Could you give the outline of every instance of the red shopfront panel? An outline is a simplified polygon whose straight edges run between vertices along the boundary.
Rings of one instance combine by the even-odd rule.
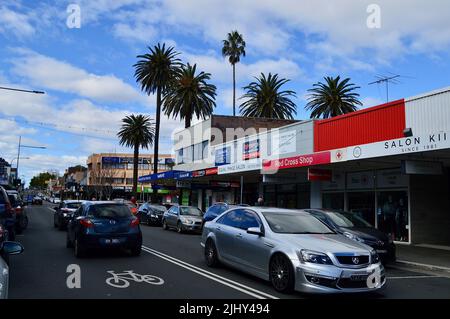
[[[345,147],[370,143],[386,140],[394,139],[403,137],[403,132],[405,128],[405,103],[403,99],[384,104],[328,119],[315,121],[314,126],[314,151],[317,152]]]

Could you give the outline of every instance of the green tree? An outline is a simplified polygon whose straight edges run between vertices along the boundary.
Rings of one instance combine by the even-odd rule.
[[[133,191],[135,197],[137,194],[138,171],[139,153],[139,149],[142,148],[148,149],[154,142],[155,138],[155,131],[154,124],[149,117],[142,115],[130,115],[122,119],[122,124],[121,128],[117,134],[120,140],[119,143],[127,147],[134,147],[133,172]]]
[[[30,182],[30,187],[33,188],[43,189],[47,187],[47,182],[52,179],[54,179],[57,177],[56,176],[52,174],[47,172],[43,172],[33,177]]]
[[[281,87],[289,81],[289,80],[283,78],[279,79],[277,74],[272,75],[270,72],[266,78],[265,74],[261,73],[261,76],[244,88],[247,92],[240,98],[245,100],[240,106],[240,111],[241,115],[251,117],[261,117],[279,119],[293,119],[293,117],[296,113],[296,104],[290,99],[296,96],[296,94],[293,90],[281,90]]]
[[[228,57],[228,59],[233,69],[233,116],[235,116],[235,104],[236,100],[235,95],[235,88],[236,84],[235,73],[235,67],[236,63],[240,62],[240,57],[246,55],[245,48],[246,44],[244,40],[242,35],[237,31],[233,31],[227,34],[227,39],[223,41],[222,54],[224,57]]]
[[[349,82],[351,78],[347,78],[341,81],[340,76],[335,77],[337,78],[329,77],[324,77],[325,83],[319,82],[313,85],[313,88],[309,89],[308,103],[306,104],[305,109],[311,112],[310,118],[328,118],[356,111],[362,104],[359,99],[359,94],[353,91],[360,88]]]
[[[175,51],[173,47],[166,48],[165,44],[161,45],[158,43],[154,48],[149,47],[149,52],[143,55],[137,55],[138,61],[135,65],[134,63],[136,81],[140,84],[141,90],[146,92],[148,95],[156,93],[156,123],[154,145],[154,162],[153,173],[158,173],[158,167],[159,139],[161,110],[162,100],[162,96],[169,84],[173,79],[181,65],[180,61],[177,57],[179,53]],[[154,197],[156,194],[156,189],[154,189]]]
[[[194,114],[198,117],[204,119],[212,114],[215,106],[216,87],[208,82],[211,76],[209,73],[201,72],[196,75],[196,63],[192,67],[189,63],[182,67],[177,74],[174,80],[168,88],[163,98],[163,110],[167,116],[171,116],[175,118],[180,116],[180,119],[185,121],[185,128],[190,127],[192,118]]]

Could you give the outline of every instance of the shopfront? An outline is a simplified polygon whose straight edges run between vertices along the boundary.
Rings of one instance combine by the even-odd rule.
[[[400,242],[410,242],[410,226],[409,191],[409,179],[408,175],[403,174],[401,168],[388,169],[352,172],[339,172],[333,173],[333,182],[322,182],[322,208],[344,210],[356,214],[387,234],[394,240]]]

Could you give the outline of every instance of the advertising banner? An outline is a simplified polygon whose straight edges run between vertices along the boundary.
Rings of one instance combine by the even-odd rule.
[[[215,165],[218,166],[229,164],[231,163],[231,148],[230,146],[226,146],[215,150]]]
[[[260,157],[260,143],[259,139],[255,139],[257,140],[247,141],[243,143],[243,160],[258,158]]]

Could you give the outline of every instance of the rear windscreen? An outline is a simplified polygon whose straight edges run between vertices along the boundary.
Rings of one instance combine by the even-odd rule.
[[[101,204],[97,205],[92,205],[89,209],[89,216],[93,216],[95,218],[124,218],[131,217],[132,215],[130,210],[126,205],[106,204]]]

